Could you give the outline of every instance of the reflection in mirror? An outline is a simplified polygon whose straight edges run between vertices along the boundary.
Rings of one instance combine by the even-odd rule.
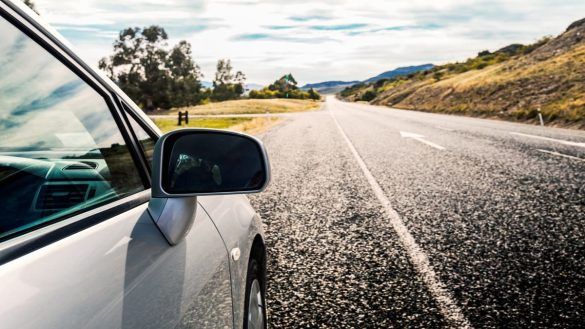
[[[162,182],[163,187],[167,193],[176,194],[234,192],[239,191],[243,192],[261,189],[267,181],[264,154],[258,142],[247,136],[223,132],[201,131],[194,133],[193,131],[169,137],[165,143],[168,152],[165,152]]]

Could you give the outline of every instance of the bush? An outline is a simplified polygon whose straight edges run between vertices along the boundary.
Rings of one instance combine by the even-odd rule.
[[[319,100],[321,97],[321,95],[312,88],[308,91],[308,94],[309,98],[315,100]]]
[[[375,99],[377,95],[377,93],[373,90],[368,90],[361,96],[361,100],[369,102]]]
[[[389,81],[389,79],[379,79],[381,80],[377,80],[374,84],[374,88],[378,89],[379,88],[383,87],[385,83]]]

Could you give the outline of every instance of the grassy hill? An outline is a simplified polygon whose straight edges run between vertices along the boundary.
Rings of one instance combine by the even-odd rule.
[[[461,63],[453,63],[437,66],[432,69],[403,77],[354,86],[346,89],[340,93],[341,97],[350,101],[368,101],[374,104],[391,106],[397,108],[498,118],[522,121],[537,121],[537,108],[541,108],[545,121],[549,123],[585,128],[585,19],[573,23],[563,34],[553,38],[545,38],[531,45],[512,44],[495,52],[483,51],[476,57]]]

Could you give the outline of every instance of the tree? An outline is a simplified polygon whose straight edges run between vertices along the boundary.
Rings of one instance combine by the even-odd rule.
[[[292,75],[291,73],[284,75],[273,83],[274,84],[269,85],[268,88],[273,91],[277,91],[281,93],[281,97],[285,97],[288,98],[288,94],[292,91],[298,89],[297,86],[297,82]]]
[[[25,5],[26,5],[32,10],[36,13],[39,14],[39,13],[36,8],[36,6],[32,0],[25,0],[23,1]]]
[[[212,99],[218,101],[222,101],[239,98],[245,91],[245,75],[239,70],[235,75],[231,72],[233,68],[229,59],[220,59],[217,64],[216,69],[215,78],[213,82],[213,86]]]
[[[215,78],[213,84],[214,88],[215,88],[221,85],[226,85],[232,82],[233,78],[231,61],[228,59],[219,59],[216,68]]]
[[[200,80],[203,76],[198,65],[193,61],[192,56],[191,45],[185,41],[180,41],[171,51],[167,57],[166,66],[170,71],[171,79],[171,106],[176,107],[186,106],[200,103],[204,97],[201,92],[201,84]]]
[[[151,110],[157,107],[168,108],[170,104],[168,89],[168,84],[170,83],[169,74],[170,73],[166,66],[166,60],[168,53],[166,49],[168,36],[165,30],[158,26],[152,26],[142,29],[142,36],[144,39],[143,45],[144,45],[143,55],[140,59],[140,64],[143,69],[144,79],[141,83],[141,89],[144,95],[146,109]]]
[[[320,94],[316,92],[313,88],[310,88],[308,92],[308,94],[309,98],[315,100],[319,100],[321,98]]]
[[[192,59],[191,46],[187,41],[181,41],[169,52],[167,42],[168,36],[164,28],[154,25],[143,29],[136,27],[122,30],[113,45],[114,53],[110,56],[99,61],[99,68],[105,71],[112,80],[116,82],[123,91],[144,109],[151,110],[158,108],[168,108],[172,106],[180,106],[195,105],[202,100],[200,79],[202,76],[198,67]]]
[[[240,71],[237,71],[235,77],[235,91],[238,95],[242,95],[245,91],[245,85],[246,77],[244,73]]]

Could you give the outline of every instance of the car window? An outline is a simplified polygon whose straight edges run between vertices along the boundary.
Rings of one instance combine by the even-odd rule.
[[[127,117],[131,127],[135,134],[140,144],[149,166],[149,168],[152,168],[152,161],[155,143],[156,143],[156,139],[152,135],[146,131],[143,127],[134,117],[129,110],[126,110],[128,114]]]
[[[137,192],[145,189],[130,152],[104,98],[46,50],[2,17],[0,17],[0,239],[39,225],[61,219],[67,216]]]

